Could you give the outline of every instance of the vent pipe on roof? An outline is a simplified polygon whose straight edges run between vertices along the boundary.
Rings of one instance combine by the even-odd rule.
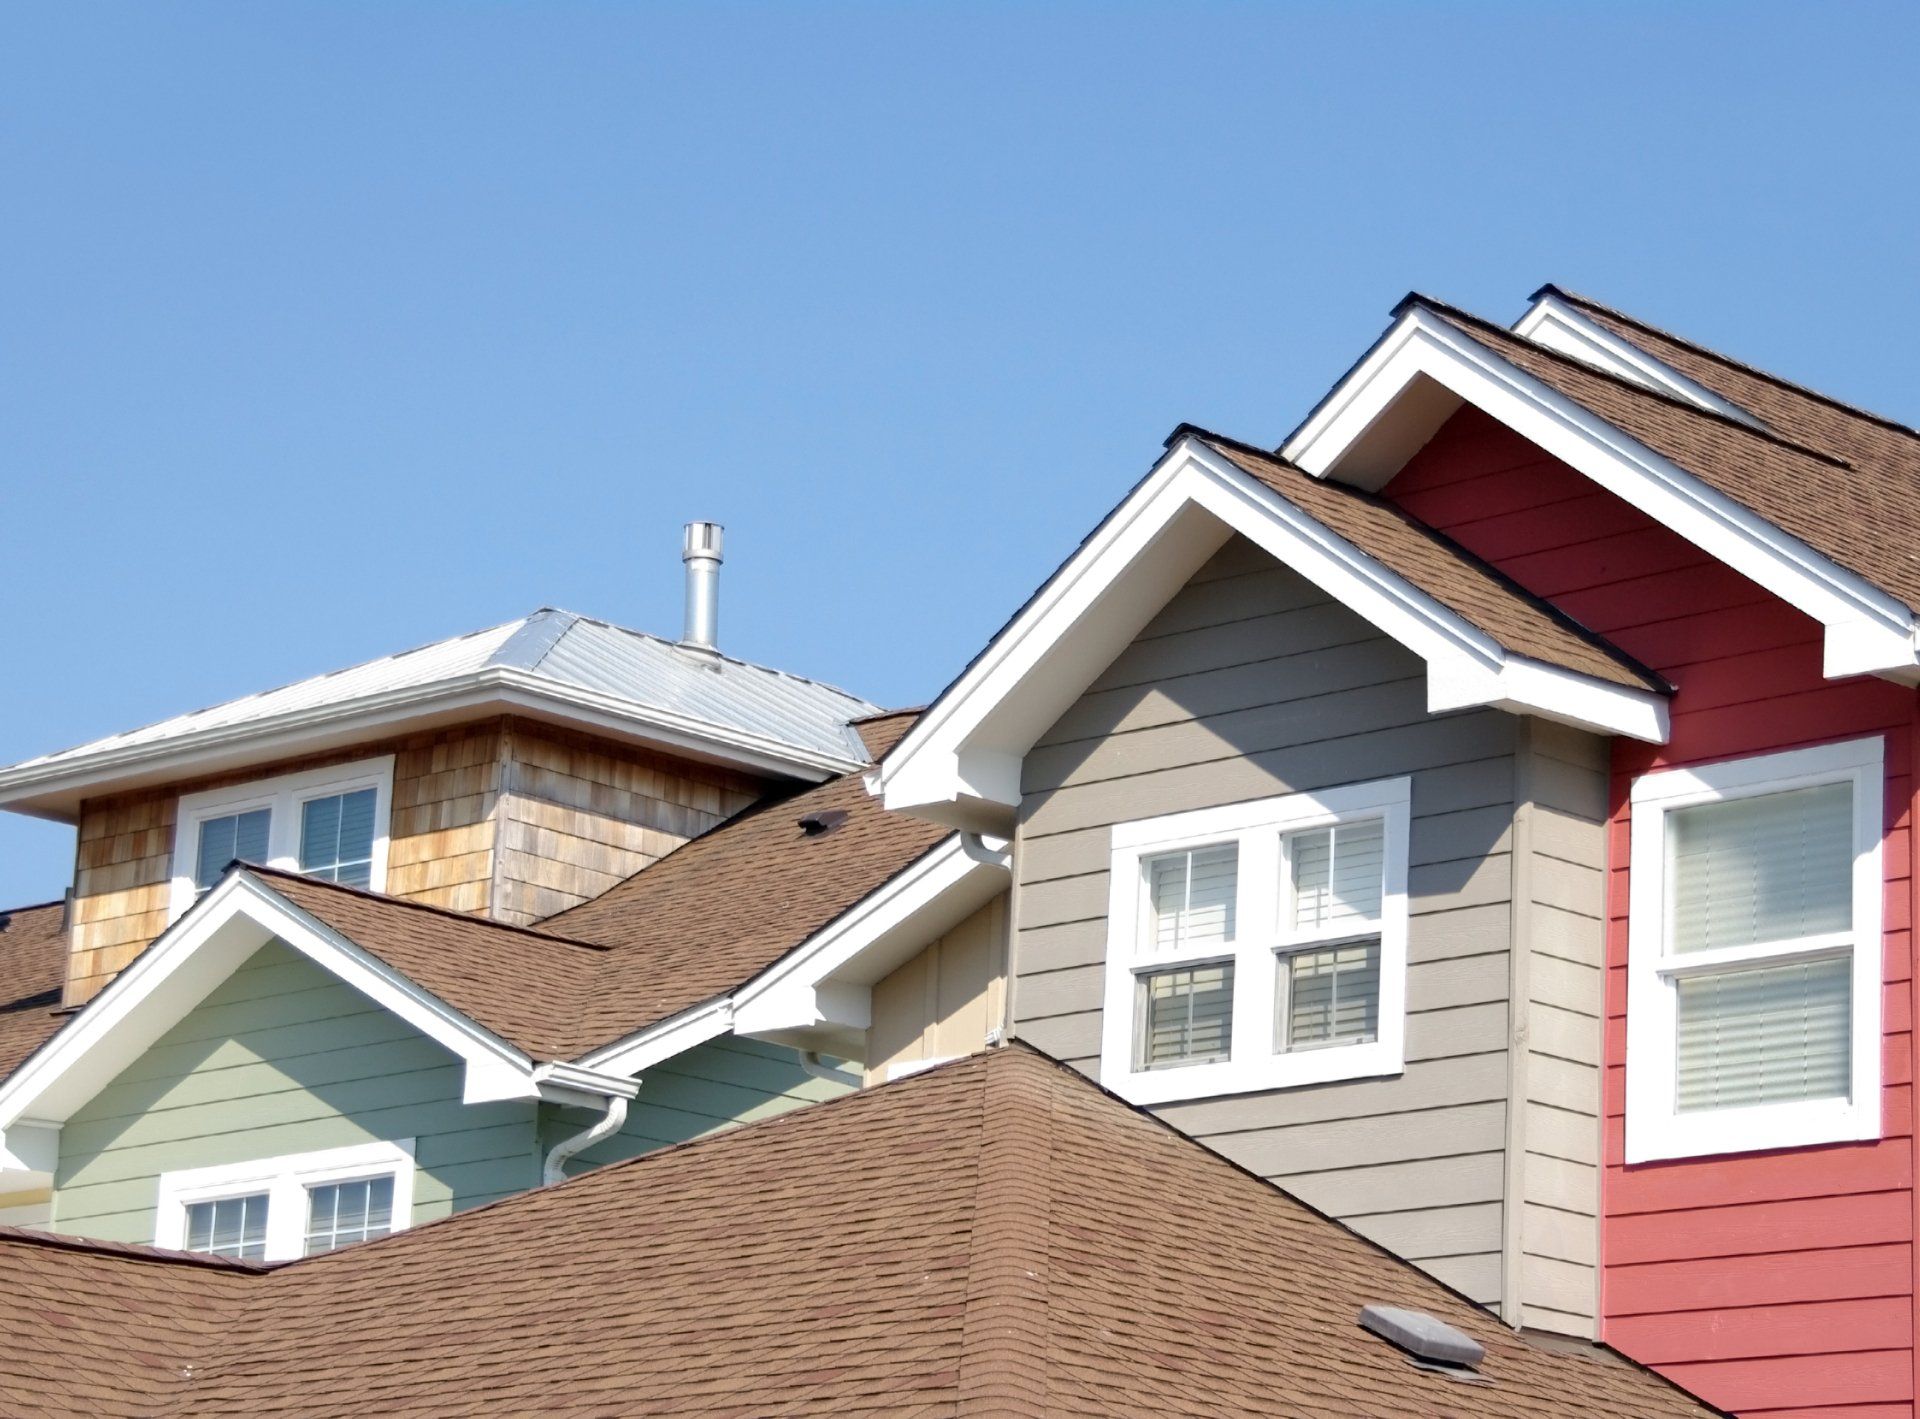
[[[707,655],[717,654],[718,594],[718,576],[723,557],[723,526],[713,522],[695,521],[685,525],[683,548],[686,580],[686,596],[684,630],[680,645],[687,650]]]

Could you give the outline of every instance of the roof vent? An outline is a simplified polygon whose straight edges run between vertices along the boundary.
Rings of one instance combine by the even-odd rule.
[[[723,527],[715,522],[695,521],[685,525],[682,557],[685,565],[686,597],[683,637],[679,643],[683,649],[706,655],[717,655],[718,577],[723,557]]]
[[[1419,1367],[1465,1379],[1482,1379],[1473,1372],[1485,1357],[1485,1348],[1463,1332],[1425,1313],[1400,1307],[1373,1304],[1361,1308],[1359,1325],[1407,1353]]]
[[[811,838],[822,837],[830,833],[844,823],[849,815],[845,809],[829,809],[807,813],[797,820],[804,836]]]

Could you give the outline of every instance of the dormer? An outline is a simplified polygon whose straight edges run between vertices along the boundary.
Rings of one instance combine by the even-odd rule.
[[[77,827],[66,1003],[87,1001],[205,891],[236,858],[520,925],[587,901],[776,788],[823,781],[865,764],[866,752],[849,722],[876,707],[834,688],[721,655],[714,646],[710,595],[690,598],[689,636],[677,643],[565,611],[542,609],[516,620],[0,769],[0,807]],[[719,529],[688,558],[690,591],[709,592]]]

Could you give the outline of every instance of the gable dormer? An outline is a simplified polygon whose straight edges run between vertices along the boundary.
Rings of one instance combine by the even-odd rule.
[[[874,708],[836,689],[719,655],[709,646],[667,641],[563,611],[542,610],[516,621],[161,722],[0,770],[0,807],[74,824],[78,832],[66,1003],[88,1000],[205,890],[235,858],[516,924],[529,922],[590,899],[756,800],[774,785],[817,782],[861,765],[866,755],[848,721]]]

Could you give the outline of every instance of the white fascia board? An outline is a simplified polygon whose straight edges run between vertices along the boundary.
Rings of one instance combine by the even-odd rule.
[[[1513,327],[1514,333],[1611,373],[1756,428],[1766,427],[1755,416],[1598,323],[1557,295],[1549,293],[1541,295]]]
[[[1407,311],[1289,441],[1283,454],[1311,474],[1377,487],[1398,467],[1357,467],[1345,461],[1370,433],[1379,433],[1396,401],[1421,380],[1430,381],[1496,418],[1526,439],[1824,625],[1824,673],[1829,677],[1875,673],[1910,679],[1920,664],[1920,644],[1913,613],[1901,603],[1503,359],[1446,320],[1416,305]]]
[[[373,733],[448,722],[460,714],[513,710],[687,753],[698,758],[815,783],[862,767],[862,761],[808,750],[510,668],[496,667],[461,677],[174,736],[0,770],[0,807],[69,822],[80,796],[125,784],[179,779],[269,759],[293,757],[351,744]]]
[[[463,1103],[539,1097],[531,1059],[274,892],[250,873],[235,869],[145,951],[0,1087],[0,1127],[10,1141],[21,1123],[36,1126],[62,1123],[156,1042],[258,949],[274,939],[283,942],[458,1056],[464,1061]]]
[[[1429,708],[1436,712],[1475,706],[1501,706],[1608,733],[1663,743],[1668,733],[1664,695],[1556,669],[1508,652],[1499,643],[1191,436],[1175,445],[1119,514],[1089,542],[895,748],[869,780],[890,810],[910,812],[972,798],[995,803],[1008,813],[1019,804],[1019,764],[1035,737],[1109,663],[1117,631],[1092,625],[1112,604],[1124,604],[1126,638],[1167,599],[1164,576],[1150,583],[1156,602],[1147,609],[1107,595],[1153,553],[1156,532],[1198,509],[1215,531],[1213,547],[1237,531],[1427,662]],[[1090,632],[1101,653],[1063,665],[1062,650]],[[1008,706],[1043,685],[1041,712],[1010,712]],[[1192,573],[1183,560],[1178,586]]]
[[[733,1032],[744,1035],[775,1035],[826,1025],[862,1030],[869,1024],[871,983],[898,963],[894,958],[922,947],[1004,889],[1009,873],[968,854],[958,833],[942,841],[899,874],[795,948],[734,994]]]
[[[730,1032],[733,1021],[733,1002],[731,996],[720,996],[697,1005],[603,1047],[581,1056],[576,1062],[580,1067],[603,1075],[635,1077],[656,1064]]]

